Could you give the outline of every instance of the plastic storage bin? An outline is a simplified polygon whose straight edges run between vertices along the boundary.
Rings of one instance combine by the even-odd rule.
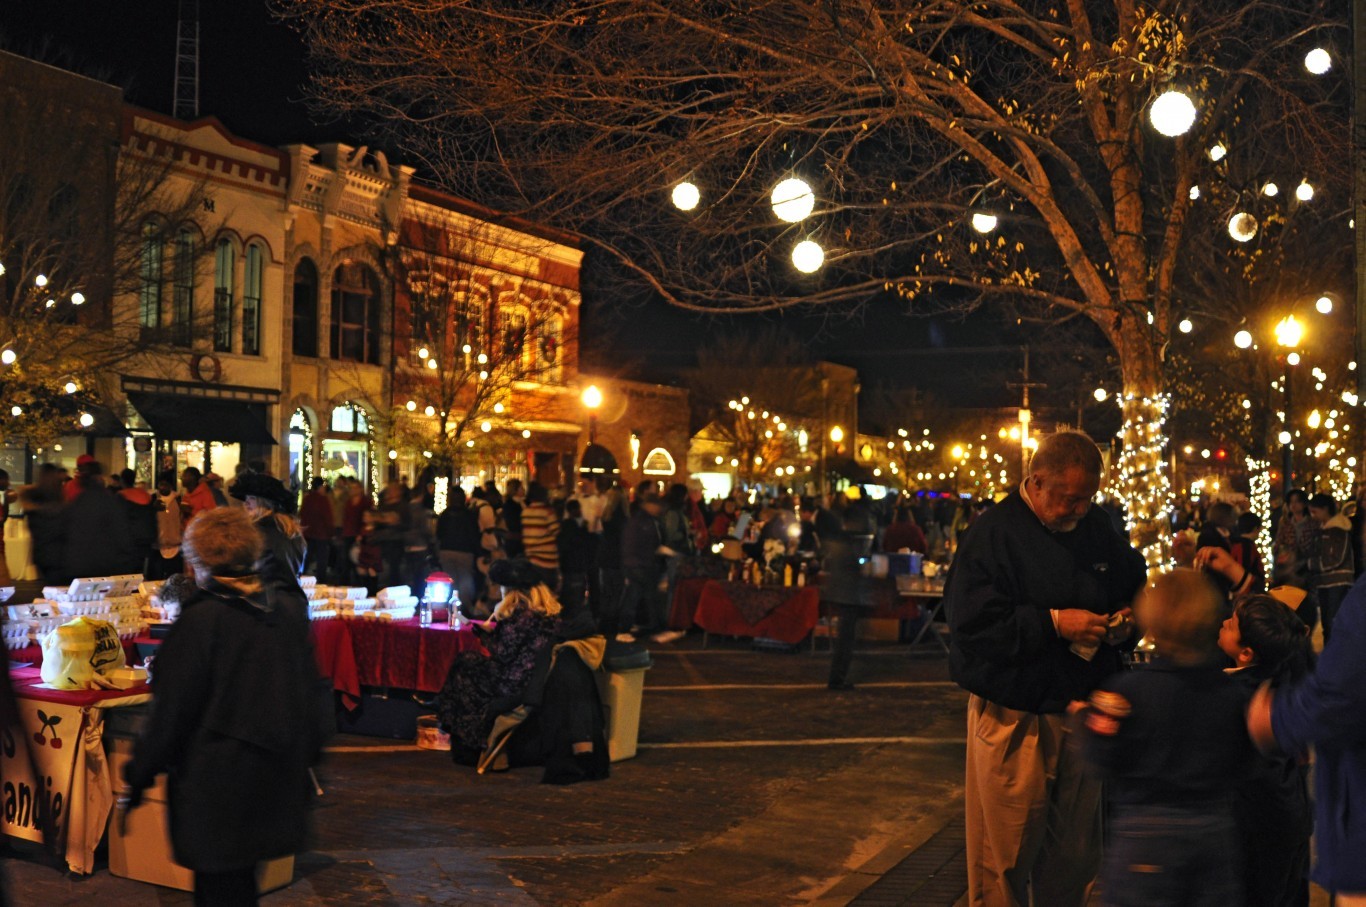
[[[653,664],[648,651],[638,646],[626,646],[610,642],[604,662],[605,671],[598,672],[597,680],[604,708],[610,762],[616,762],[632,758],[637,754],[640,718],[645,674]]]

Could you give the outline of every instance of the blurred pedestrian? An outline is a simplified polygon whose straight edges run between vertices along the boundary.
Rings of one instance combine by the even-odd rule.
[[[215,508],[218,504],[207,484],[202,481],[202,474],[196,467],[190,466],[183,470],[180,477],[184,492],[180,500],[184,518],[187,523],[200,513]]]
[[[291,515],[295,498],[277,478],[253,472],[247,472],[240,475],[230,490],[233,497],[243,502],[243,508],[262,537],[264,547],[261,558],[254,571],[269,581],[277,580],[296,585],[304,567],[307,547],[298,521]]]
[[[547,489],[537,481],[527,487],[524,505],[520,514],[522,550],[525,556],[541,574],[544,583],[554,592],[559,589],[559,555],[557,545],[557,538],[560,528],[560,521],[550,504]]]
[[[159,557],[156,547],[158,531],[156,506],[150,494],[144,489],[138,487],[134,470],[125,468],[120,474],[120,489],[118,493],[118,500],[126,520],[130,551],[130,560],[126,572],[147,575],[150,558]]]
[[[195,519],[186,529],[185,553],[198,587],[160,648],[156,661],[151,716],[124,771],[125,786],[117,802],[120,824],[160,773],[168,773],[169,831],[175,862],[194,871],[195,904],[237,906],[257,903],[256,863],[297,853],[304,848],[312,790],[308,771],[320,753],[322,740],[314,661],[308,640],[307,602],[296,583],[269,580],[253,572],[264,544],[246,512],[232,508],[216,508]]]
[[[1312,542],[1308,564],[1309,581],[1318,601],[1325,646],[1330,638],[1335,617],[1355,578],[1350,520],[1338,512],[1337,503],[1330,495],[1319,493],[1310,498],[1308,509],[1309,516],[1317,530]]]
[[[436,534],[441,569],[451,576],[462,604],[473,608],[476,597],[476,563],[481,550],[478,516],[468,505],[464,489],[457,484],[449,494],[446,509],[437,517]]]
[[[1253,754],[1243,718],[1245,699],[1239,687],[1221,668],[1217,644],[1227,599],[1210,578],[1187,568],[1159,575],[1137,599],[1133,610],[1139,627],[1155,645],[1152,660],[1135,671],[1114,675],[1090,695],[1082,723],[1082,746],[1086,759],[1105,782],[1109,807],[1108,840],[1102,872],[1102,903],[1116,907],[1222,907],[1243,903],[1239,840],[1230,799],[1230,787],[1251,772]]]
[[[315,477],[310,491],[305,495],[300,508],[299,520],[302,525],[303,534],[307,547],[305,571],[323,582],[327,582],[329,561],[332,551],[332,540],[335,532],[333,503],[325,479]]]
[[[1366,901],[1366,812],[1359,807],[1359,792],[1366,789],[1366,737],[1362,731],[1366,709],[1366,597],[1366,579],[1355,582],[1335,617],[1333,637],[1321,654],[1313,672],[1299,682],[1274,690],[1264,685],[1254,697],[1248,711],[1248,729],[1263,752],[1281,752],[1304,758],[1312,746],[1314,754],[1314,847],[1316,863],[1310,877],[1330,893],[1339,907],[1362,907]]]

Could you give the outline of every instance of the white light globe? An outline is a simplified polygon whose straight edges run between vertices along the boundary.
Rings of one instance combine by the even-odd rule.
[[[429,417],[434,416],[436,411],[434,406],[428,405],[424,410],[424,414]]]
[[[1196,108],[1189,96],[1179,91],[1169,90],[1158,97],[1151,106],[1149,112],[1150,121],[1155,129],[1164,136],[1175,137],[1185,134],[1194,124],[1197,114]]]
[[[1330,297],[1322,296],[1316,302],[1316,309],[1319,313],[1327,315],[1332,313],[1333,308],[1333,301]]]
[[[1226,147],[1221,143],[1217,143],[1209,149],[1207,153],[1211,161],[1216,163],[1223,159],[1227,153]]]
[[[794,223],[802,221],[813,212],[815,200],[811,187],[803,180],[794,177],[786,179],[777,184],[771,193],[771,204],[775,215],[784,221]]]
[[[74,305],[83,305],[87,298],[79,291],[72,294],[71,300]]]
[[[1103,388],[1098,387],[1094,392],[1094,398],[1099,402],[1104,402],[1108,397],[1107,391]]]
[[[5,349],[0,354],[0,363],[7,365],[13,364],[16,360],[17,356],[12,349]]]
[[[1200,199],[1200,189],[1198,185],[1196,186],[1192,186],[1189,192],[1189,199],[1193,201]]]
[[[1283,445],[1291,443],[1292,438],[1291,434],[1287,431],[1283,431],[1279,433],[1278,440]]]
[[[1268,197],[1276,197],[1279,193],[1279,186],[1274,182],[1267,182],[1262,189],[1264,195]]]
[[[1297,366],[1301,360],[1300,354],[1292,352],[1287,355],[1287,361],[1290,366]]]
[[[89,413],[81,413],[78,420],[79,424],[83,427],[88,428],[92,426],[95,418]]]
[[[680,211],[691,211],[697,206],[700,200],[700,192],[697,186],[690,182],[685,181],[678,184],[673,188],[671,196],[672,202]]]
[[[824,264],[824,253],[822,247],[813,240],[805,240],[795,246],[792,253],[792,260],[794,265],[800,272],[809,274],[815,272]]]
[[[1305,55],[1304,62],[1305,68],[1313,75],[1324,75],[1331,69],[1332,59],[1328,51],[1322,48],[1314,48]]]
[[[1306,181],[1302,181],[1297,187],[1295,191],[1296,198],[1302,202],[1307,202],[1312,200],[1314,196],[1314,189],[1312,185]]]
[[[986,213],[978,212],[972,215],[971,222],[973,229],[980,233],[985,234],[992,232],[996,227],[999,219],[994,215]]]
[[[480,430],[485,433],[487,433],[491,431],[492,426],[490,421],[486,420],[480,423]]]
[[[18,405],[14,405],[11,409],[12,416],[20,416],[23,412],[22,407]]]
[[[1227,227],[1230,237],[1236,241],[1244,243],[1250,241],[1256,236],[1259,226],[1255,217],[1248,212],[1237,212],[1229,219]]]
[[[1234,341],[1236,347],[1242,349],[1248,349],[1252,344],[1252,336],[1250,332],[1246,330],[1240,330],[1235,334]]]
[[[1193,322],[1189,319],[1183,319],[1178,323],[1178,328],[1181,333],[1190,334],[1193,329]]]

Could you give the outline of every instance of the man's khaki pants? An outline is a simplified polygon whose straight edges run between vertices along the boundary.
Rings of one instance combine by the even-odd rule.
[[[965,797],[969,903],[983,907],[1029,907],[1031,888],[1035,907],[1083,907],[1094,881],[1101,857],[1100,783],[1086,774],[1075,744],[1069,746],[1065,715],[1028,713],[1001,707],[976,695],[969,696]]]

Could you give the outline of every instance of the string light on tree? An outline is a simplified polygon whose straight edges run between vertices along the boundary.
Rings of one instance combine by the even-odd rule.
[[[1197,118],[1197,111],[1190,97],[1181,91],[1169,90],[1159,96],[1150,107],[1149,118],[1154,128],[1163,135],[1169,137],[1177,137],[1189,131]]]
[[[776,185],[772,192],[770,202],[775,215],[785,222],[794,223],[800,222],[810,215],[814,209],[815,199],[812,189],[803,179],[792,177],[783,180]]]
[[[971,217],[971,225],[973,229],[982,234],[986,234],[991,232],[996,229],[998,222],[997,216],[989,213],[981,212],[974,212]]]
[[[810,274],[820,269],[824,261],[824,251],[818,243],[812,240],[804,240],[795,246],[792,253],[793,266],[800,272]]]
[[[696,185],[685,180],[674,187],[671,194],[671,199],[676,208],[682,211],[690,211],[696,208],[700,201],[700,191]]]
[[[1257,219],[1251,214],[1247,212],[1238,212],[1230,217],[1227,226],[1229,235],[1236,241],[1243,243],[1251,241],[1257,234],[1259,227]]]
[[[1167,474],[1164,453],[1169,440],[1164,433],[1170,401],[1170,395],[1144,396],[1126,394],[1119,400],[1124,419],[1119,435],[1121,449],[1117,469],[1110,487],[1111,494],[1125,503],[1127,526],[1130,536],[1143,555],[1150,569],[1169,569],[1171,565],[1168,550],[1167,528],[1170,524],[1171,508],[1171,479]]]
[[[1330,71],[1332,64],[1332,58],[1328,51],[1322,48],[1314,48],[1307,53],[1304,60],[1304,65],[1307,71],[1314,75],[1323,75]]]
[[[1310,202],[1314,197],[1314,188],[1308,181],[1303,181],[1296,187],[1295,194],[1297,199],[1302,202]]]

